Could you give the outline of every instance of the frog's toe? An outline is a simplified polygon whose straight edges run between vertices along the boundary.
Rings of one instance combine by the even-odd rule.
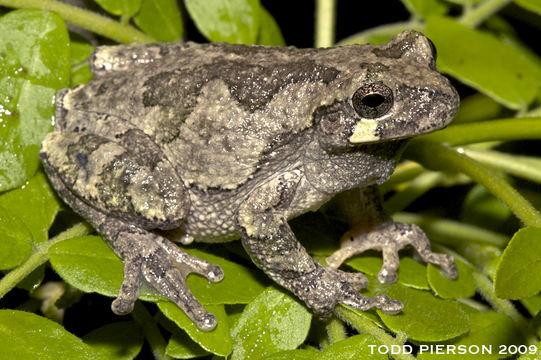
[[[375,306],[380,309],[384,314],[391,315],[395,315],[401,312],[404,306],[403,303],[397,300],[388,298],[386,295],[379,295],[373,298],[378,298],[379,296],[379,304]]]
[[[392,299],[385,295],[377,295],[371,298],[366,297],[357,292],[348,292],[344,297],[341,303],[350,306],[359,310],[364,311],[374,308],[381,309],[383,313],[390,315],[396,315],[403,309],[403,305],[400,301]]]
[[[159,255],[155,256],[151,255],[147,257],[147,261],[143,267],[143,274],[146,280],[163,296],[175,303],[197,326],[200,330],[207,331],[211,331],[216,327],[217,323],[215,316],[205,310],[191,292],[186,283],[183,274],[174,262],[163,262],[163,258]]]
[[[351,272],[347,272],[339,270],[335,270],[340,277],[341,281],[345,282],[354,289],[358,291],[364,288],[368,285],[368,280],[362,273],[354,272],[356,273]]]
[[[220,266],[211,263],[196,256],[187,253],[176,246],[166,239],[160,238],[160,245],[167,251],[169,255],[174,257],[184,278],[191,273],[195,273],[204,276],[209,281],[215,283],[220,282],[224,278],[224,273]]]

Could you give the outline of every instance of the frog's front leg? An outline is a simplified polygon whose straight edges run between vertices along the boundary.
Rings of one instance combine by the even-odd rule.
[[[213,329],[217,323],[215,316],[207,312],[192,294],[184,280],[189,273],[199,273],[212,282],[219,282],[224,276],[220,267],[188,254],[157,234],[151,229],[168,229],[181,223],[189,207],[189,200],[184,192],[181,180],[163,155],[151,145],[150,139],[139,130],[131,129],[129,133],[130,140],[114,142],[100,136],[83,133],[55,132],[48,134],[42,145],[40,156],[53,186],[74,210],[90,222],[109,244],[116,254],[124,260],[124,279],[117,298],[112,305],[112,310],[119,315],[132,311],[143,278],[161,294],[177,304],[200,329],[207,331]],[[129,148],[130,141],[136,141],[141,146]],[[141,155],[138,150],[146,152]]]
[[[325,316],[329,315],[337,303],[342,303],[361,310],[366,310],[374,307],[382,309],[383,313],[394,314],[402,310],[402,304],[383,295],[368,298],[361,295],[358,291],[367,285],[367,280],[361,273],[350,273],[324,267],[313,260],[302,246],[296,239],[287,222],[285,214],[294,196],[299,183],[302,179],[301,171],[293,170],[277,177],[254,190],[241,206],[238,213],[237,222],[241,232],[243,245],[256,265],[262,269],[278,283],[293,292],[319,315]]]
[[[429,240],[423,231],[417,225],[402,223],[397,223],[393,221],[384,213],[379,192],[377,186],[371,186],[361,190],[359,195],[359,189],[353,189],[342,195],[339,199],[345,207],[347,212],[356,212],[350,215],[349,221],[352,229],[344,235],[341,248],[326,259],[327,263],[333,268],[337,268],[347,259],[368,250],[382,250],[383,264],[377,279],[382,283],[392,283],[396,281],[399,264],[398,251],[406,246],[411,245],[425,262],[439,265],[446,277],[454,280],[457,276],[457,268],[451,256],[432,252]]]

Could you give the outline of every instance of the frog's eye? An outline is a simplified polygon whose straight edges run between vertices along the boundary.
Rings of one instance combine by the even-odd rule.
[[[391,89],[382,83],[371,83],[373,84],[368,84],[358,89],[352,97],[352,103],[355,110],[361,117],[368,118],[370,119],[379,117],[387,113],[392,106],[393,102],[393,95]]]

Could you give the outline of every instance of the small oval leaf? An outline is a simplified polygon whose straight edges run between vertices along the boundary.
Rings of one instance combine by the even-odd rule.
[[[519,330],[511,319],[505,315],[493,312],[479,313],[481,312],[470,313],[471,325],[471,329],[469,333],[455,341],[447,342],[444,343],[443,352],[441,349],[439,354],[430,352],[430,344],[419,345],[423,351],[416,356],[421,360],[444,359],[455,360],[493,360],[509,358],[502,353],[501,349],[507,349],[511,351],[507,346],[514,344],[518,345],[522,343]],[[455,352],[450,351],[454,345]]]
[[[2,351],[1,357],[5,359],[30,359],[51,360],[67,360],[71,359],[90,360],[104,360],[108,358],[101,355],[98,351],[87,345],[80,339],[68,332],[60,325],[52,321],[34,314],[21,311],[11,310],[0,310],[0,347]]]
[[[158,41],[177,41],[182,37],[183,27],[181,14],[176,1],[174,0],[162,0],[158,1],[152,0],[143,0],[142,6],[140,11],[134,18],[136,25],[146,33]]]
[[[123,16],[130,17],[134,15],[138,12],[141,7],[141,0],[93,0],[97,3],[105,10],[110,13],[117,16]]]
[[[320,355],[316,357],[316,360],[325,360],[329,359],[338,360],[364,359],[375,360],[387,360],[389,357],[377,351],[374,351],[374,347],[380,346],[381,344],[377,339],[370,335],[364,334],[353,336],[335,343],[324,349]]]
[[[516,232],[501,257],[497,267],[494,281],[494,285],[496,296],[508,299],[518,299],[532,296],[537,294],[541,289],[541,248],[541,244],[539,240],[541,237],[541,228],[535,227],[525,227]]]
[[[454,280],[447,279],[441,272],[440,268],[430,263],[427,269],[427,277],[430,285],[435,294],[442,298],[447,299],[467,298],[473,296],[476,290],[476,287],[470,266],[458,259],[455,259],[455,263],[458,268],[458,277]]]
[[[387,327],[396,333],[401,332],[405,332],[410,339],[421,341],[442,341],[452,339],[469,332],[469,317],[459,305],[455,301],[438,299],[429,292],[410,288],[399,284],[383,285],[378,283],[374,285],[376,294],[385,294],[391,298],[399,300],[404,304],[404,309],[397,315],[385,315],[378,309],[378,313]]]
[[[243,44],[255,44],[260,28],[260,19],[261,7],[258,0],[231,0],[227,1],[217,0],[208,0],[204,1],[196,0],[185,0],[186,8],[191,16],[200,32],[208,39],[213,42],[220,41]]]
[[[254,358],[261,358],[281,350],[292,350],[298,347],[307,336],[312,316],[304,306],[284,292],[270,286],[247,306],[240,317],[231,330],[231,335],[234,342],[231,360]]]
[[[232,343],[228,321],[228,318],[223,305],[206,305],[205,309],[209,312],[215,315],[218,321],[217,327],[213,331],[207,332],[199,330],[195,324],[185,315],[183,311],[170,301],[159,301],[158,306],[164,315],[171,320],[187,333],[191,339],[207,351],[220,356],[226,357],[232,352]]]
[[[53,12],[25,9],[10,12],[0,18],[0,92],[0,121],[3,125],[0,129],[0,191],[4,191],[21,185],[37,171],[39,164],[38,149],[44,137],[52,128],[54,121],[54,99],[57,91],[69,84],[70,65],[69,38],[64,22]]]
[[[141,327],[133,321],[122,321],[108,324],[94,330],[83,337],[83,341],[87,344],[91,346],[105,356],[110,360],[129,360],[134,359],[141,350],[144,339],[143,333]]]
[[[427,19],[426,29],[427,35],[436,45],[438,52],[438,64],[440,70],[453,76],[468,85],[486,94],[511,109],[525,109],[532,101],[538,92],[541,76],[541,69],[524,54],[499,40],[490,34],[471,29],[450,18],[433,16]]]

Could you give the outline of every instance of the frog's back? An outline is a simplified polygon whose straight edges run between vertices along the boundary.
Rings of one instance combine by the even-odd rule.
[[[69,92],[60,100],[64,109],[75,109],[79,111],[103,113],[124,119],[149,135],[165,153],[181,175],[188,187],[235,189],[254,174],[264,153],[288,136],[308,129],[312,123],[312,114],[315,108],[323,103],[322,94],[335,92],[325,91],[340,74],[340,70],[316,59],[321,50],[220,44],[160,44],[147,47],[143,54],[137,46],[101,48],[94,56],[92,67],[96,79],[90,83]],[[57,119],[64,122],[70,119]],[[64,111],[62,117],[70,112]]]

